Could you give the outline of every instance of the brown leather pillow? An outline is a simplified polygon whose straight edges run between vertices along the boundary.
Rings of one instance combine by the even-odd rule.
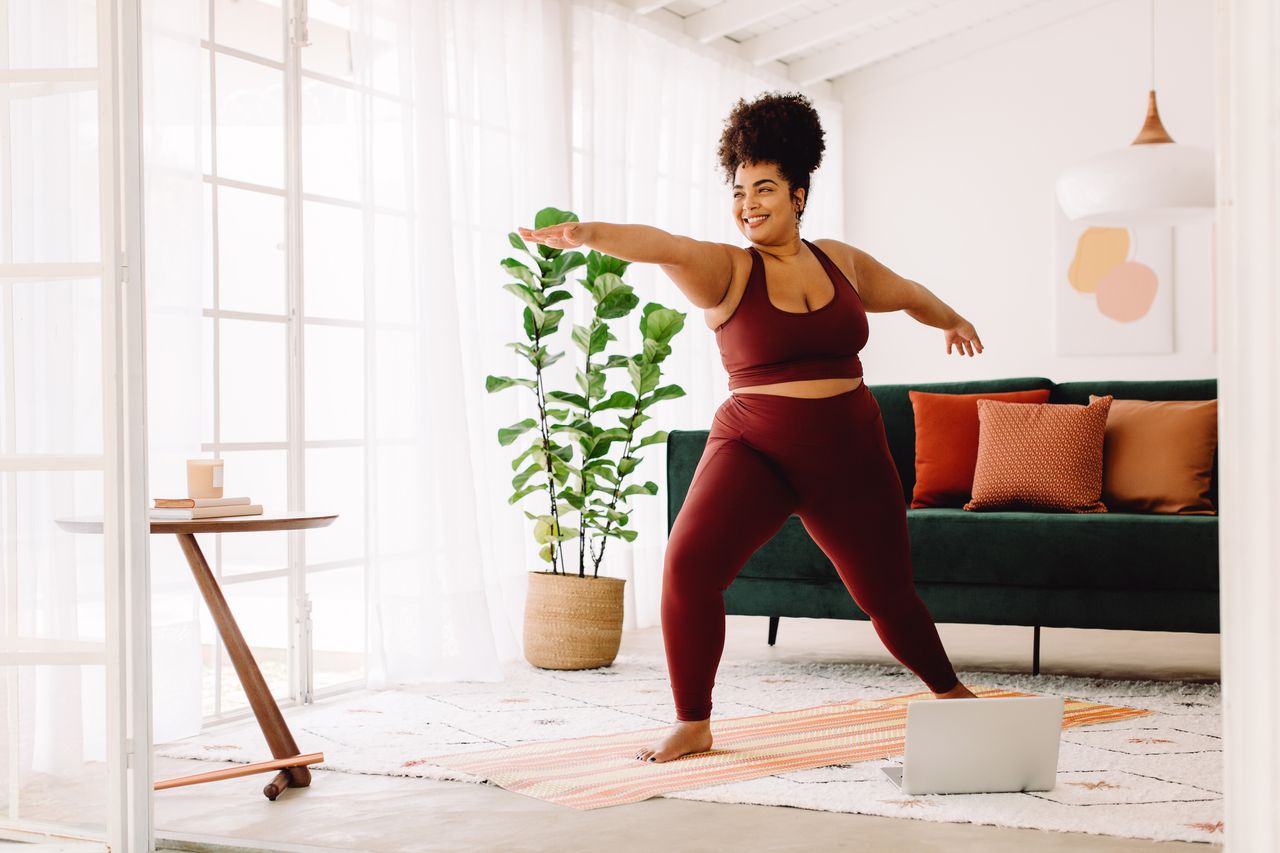
[[[1102,497],[1111,510],[1118,511],[1199,515],[1215,515],[1217,511],[1210,497],[1213,462],[1217,444],[1217,399],[1179,401],[1114,400],[1110,407],[1105,433]]]
[[[1089,513],[1109,511],[1101,499],[1103,446],[1108,411],[1112,398],[1109,394],[1087,405],[1042,403],[1036,404],[978,400],[979,444],[972,499],[962,507],[967,510],[1012,509]]]
[[[979,427],[977,399],[990,399],[1010,402],[1041,403],[1049,401],[1050,389],[1036,389],[1004,392],[946,393],[907,391],[913,407],[915,426],[915,481],[911,503],[912,508],[935,507],[960,507],[971,498],[978,449]]]

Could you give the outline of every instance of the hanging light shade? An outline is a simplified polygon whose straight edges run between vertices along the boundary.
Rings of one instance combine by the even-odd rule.
[[[1066,216],[1076,222],[1098,225],[1172,225],[1212,218],[1215,208],[1215,165],[1212,150],[1175,143],[1162,124],[1157,107],[1155,81],[1154,0],[1151,2],[1151,81],[1146,118],[1140,131],[1128,147],[1102,153],[1072,167],[1061,174],[1056,183],[1057,198]]]
[[[1155,90],[1150,90],[1147,119],[1141,131],[1128,147],[1105,152],[1068,169],[1057,179],[1056,192],[1066,217],[1078,222],[1100,225],[1136,225],[1177,224],[1201,220],[1213,215],[1215,206],[1214,161],[1212,150],[1175,143],[1162,125],[1158,113]]]

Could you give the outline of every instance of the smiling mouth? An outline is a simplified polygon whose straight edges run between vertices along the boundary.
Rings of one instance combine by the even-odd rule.
[[[749,227],[751,227],[763,223],[768,217],[768,215],[764,215],[756,219],[744,218],[744,223]]]

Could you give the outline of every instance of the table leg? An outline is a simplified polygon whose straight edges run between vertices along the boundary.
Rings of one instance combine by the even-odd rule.
[[[176,533],[177,539],[186,557],[246,694],[253,712],[275,759],[298,756],[299,751],[278,707],[227,604],[225,598],[192,533]],[[267,788],[274,789],[284,775],[290,787],[305,787],[310,784],[311,774],[306,765],[285,769]],[[264,791],[270,799],[276,799],[268,791]],[[283,786],[273,792],[278,795]]]

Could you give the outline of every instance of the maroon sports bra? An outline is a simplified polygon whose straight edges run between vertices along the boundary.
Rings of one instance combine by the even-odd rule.
[[[856,290],[840,270],[820,248],[802,238],[824,267],[834,286],[835,295],[829,302],[810,312],[795,312],[778,309],[768,298],[765,280],[764,260],[752,246],[747,247],[752,255],[752,268],[743,294],[732,315],[715,330],[723,364],[729,375],[729,390],[749,386],[808,379],[858,377],[864,375],[858,354],[868,341],[869,329],[867,315]]]

